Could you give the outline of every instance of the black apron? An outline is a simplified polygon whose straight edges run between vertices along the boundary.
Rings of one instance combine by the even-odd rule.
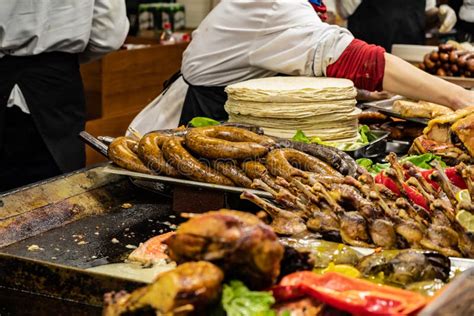
[[[391,48],[393,44],[416,44],[421,45],[425,43],[425,18],[426,0],[363,0],[353,15],[348,18],[348,28],[356,38],[363,40],[371,44],[375,44],[384,47],[387,52],[391,52]]]
[[[84,167],[85,163],[85,147],[78,137],[78,133],[85,128],[85,98],[77,54],[60,53],[54,52],[25,57],[7,56],[0,58],[0,147],[6,143],[3,138],[5,123],[6,104],[12,89],[16,83],[22,92],[31,114],[31,119],[59,169],[63,172],[68,172]],[[18,125],[18,133],[22,133],[22,127]],[[17,144],[17,146],[29,146],[26,144]],[[5,151],[5,148],[0,148],[0,152]]]
[[[206,117],[214,119],[218,121],[225,121],[228,119],[228,115],[224,108],[225,103],[227,100],[227,95],[225,91],[225,86],[196,86],[191,84],[183,77],[184,81],[189,85],[180,119],[179,125],[187,125],[189,121],[196,117]]]

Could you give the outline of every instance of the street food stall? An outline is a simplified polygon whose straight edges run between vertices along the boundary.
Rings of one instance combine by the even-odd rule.
[[[81,136],[94,150],[111,160],[107,163],[15,190],[0,196],[0,263],[3,312],[16,310],[27,298],[38,311],[47,307],[57,313],[118,315],[148,313],[186,315],[190,314],[271,315],[296,315],[403,314],[436,315],[444,311],[467,316],[472,310],[472,269],[474,265],[474,219],[473,215],[474,179],[473,108],[455,111],[438,105],[396,97],[389,100],[356,105],[354,88],[351,82],[343,79],[276,77],[249,81],[227,86],[229,122],[220,122],[198,116],[187,126],[140,135],[133,129],[131,135],[113,138],[83,132]]]
[[[474,102],[473,97],[474,53],[471,45],[452,42],[431,47],[399,46],[392,50],[399,58],[353,37],[347,30],[322,23],[327,8],[317,0],[293,5],[275,1],[272,7],[235,4],[219,7],[220,12],[204,20],[189,45],[189,34],[171,32],[186,26],[183,3],[143,3],[135,7],[132,26],[135,33],[152,37],[129,37],[125,48],[81,68],[88,100],[88,122],[78,136],[87,147],[88,167],[0,193],[0,315],[227,315],[231,316],[382,315],[474,315]],[[390,87],[402,95],[386,93],[384,99],[368,92]],[[208,1],[192,2],[204,16],[209,12]],[[231,9],[239,23],[227,26]],[[280,12],[264,20],[281,5]],[[288,19],[289,13],[305,19]]]

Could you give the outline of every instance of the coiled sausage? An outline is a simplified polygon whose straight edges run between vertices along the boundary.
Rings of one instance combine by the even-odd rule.
[[[136,153],[137,151],[138,142],[134,140],[127,137],[118,137],[108,146],[108,156],[113,162],[119,166],[128,170],[144,173],[151,174],[151,170],[145,166]]]
[[[236,161],[230,160],[225,161],[221,160],[216,160],[211,162],[214,169],[221,173],[225,176],[232,180],[235,184],[241,187],[250,188],[252,187],[252,180],[248,177],[246,175],[242,169],[238,166]]]
[[[274,141],[272,138],[256,134],[252,132],[238,128],[226,126],[214,126],[210,127],[195,128],[190,130],[186,136],[186,145],[189,149],[203,157],[213,159],[240,159],[255,158],[263,156],[268,152],[270,147],[274,145]]]
[[[343,176],[331,167],[322,161],[314,157],[294,149],[278,149],[270,152],[267,156],[266,167],[274,176],[280,176],[289,181],[295,176],[306,178],[308,177],[307,171],[324,175],[328,175],[341,177]]]
[[[165,135],[157,132],[151,132],[142,137],[138,145],[137,153],[139,157],[149,169],[158,174],[164,174],[168,176],[175,177],[181,177],[180,173],[171,165],[166,161],[163,155],[161,148],[164,142],[172,136]]]
[[[190,179],[197,181],[209,183],[233,186],[234,184],[231,180],[220,173],[201,162],[190,154],[183,146],[184,142],[183,138],[172,137],[164,142],[162,149],[165,158],[173,167],[177,169],[180,174]]]

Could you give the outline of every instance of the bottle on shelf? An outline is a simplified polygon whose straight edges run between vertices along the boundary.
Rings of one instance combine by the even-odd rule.
[[[165,45],[171,45],[176,43],[176,39],[174,38],[172,29],[171,24],[170,22],[166,22],[163,26],[164,29],[160,37],[160,44]]]

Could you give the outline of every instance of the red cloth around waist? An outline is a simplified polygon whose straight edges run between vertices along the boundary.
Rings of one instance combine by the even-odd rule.
[[[372,91],[379,91],[383,90],[383,82],[385,66],[385,56],[384,58],[385,49],[379,46],[367,44],[366,42],[356,39],[355,38],[342,54],[336,62],[328,66],[326,73],[328,77],[343,78],[352,80],[357,88]]]

